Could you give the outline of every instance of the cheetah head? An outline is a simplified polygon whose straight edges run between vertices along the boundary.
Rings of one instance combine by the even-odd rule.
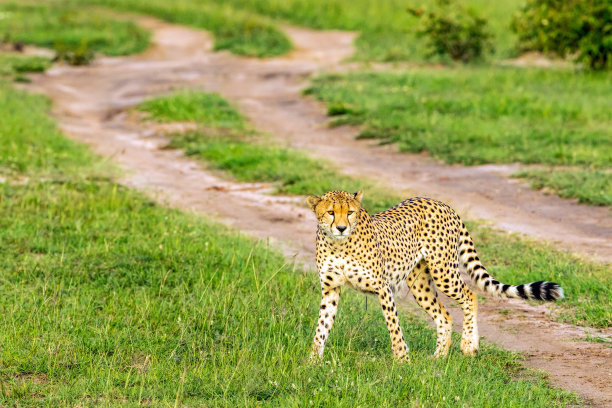
[[[331,191],[320,197],[312,196],[308,196],[306,200],[308,204],[314,212],[317,218],[319,226],[326,234],[335,239],[344,239],[352,233],[358,221],[361,208],[361,203],[363,195],[362,191],[352,194],[342,191]]]

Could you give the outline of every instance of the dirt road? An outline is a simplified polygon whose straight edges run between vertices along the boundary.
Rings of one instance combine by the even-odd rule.
[[[612,217],[609,209],[579,205],[573,200],[567,200],[533,191],[525,185],[507,177],[519,168],[515,165],[490,165],[469,167],[444,165],[425,156],[398,153],[394,146],[380,146],[370,141],[356,141],[356,128],[346,127],[331,130],[325,125],[328,119],[321,104],[301,96],[301,91],[308,83],[306,78],[317,72],[347,70],[341,61],[353,53],[351,44],[354,34],[342,32],[319,32],[288,27],[287,31],[296,46],[296,50],[287,57],[262,61],[231,56],[225,53],[206,56],[208,61],[203,65],[196,61],[190,66],[184,66],[177,71],[190,85],[218,92],[238,104],[258,129],[265,131],[290,146],[311,151],[315,156],[327,158],[345,171],[359,176],[373,178],[402,191],[411,190],[416,194],[429,196],[449,203],[464,215],[472,218],[489,220],[496,226],[507,231],[523,233],[555,243],[559,247],[612,263]],[[181,51],[165,46],[174,38],[186,38],[181,29],[172,29],[153,20],[145,19],[142,24],[155,31],[162,44],[150,50],[152,55],[169,58]],[[199,47],[196,39],[191,47],[184,42],[188,56],[190,49]]]
[[[91,146],[93,150],[119,163],[126,171],[120,182],[145,190],[170,205],[210,215],[246,233],[277,242],[288,255],[295,256],[312,268],[315,221],[309,211],[293,204],[294,198],[267,196],[265,185],[232,183],[206,170],[177,151],[158,149],[166,143],[157,126],[134,122],[125,110],[148,97],[167,93],[176,88],[187,87],[216,91],[236,102],[256,126],[292,146],[310,151],[315,156],[326,157],[350,173],[375,179],[383,184],[450,202],[465,216],[484,218],[503,229],[522,232],[557,243],[561,247],[608,261],[612,260],[612,220],[607,209],[580,206],[572,202],[534,192],[504,177],[508,167],[483,166],[470,168],[441,165],[425,157],[399,154],[389,147],[377,147],[353,140],[357,130],[349,128],[327,129],[323,108],[316,102],[299,97],[306,78],[319,71],[344,69],[340,61],[352,53],[353,34],[286,28],[298,49],[287,57],[261,61],[210,52],[211,40],[205,32],[167,24],[150,18],[143,18],[139,21],[154,32],[154,46],[144,54],[127,58],[101,58],[89,67],[54,67],[44,75],[34,75],[29,89],[46,94],[53,100],[53,112],[66,134]],[[554,384],[577,392],[597,406],[612,406],[612,348],[582,340],[586,330],[550,322],[545,306],[533,307],[520,302],[488,300],[480,306],[479,325],[483,336],[509,349],[524,351],[529,365],[548,371]],[[459,325],[462,318],[455,313],[454,319]],[[500,314],[505,309],[511,309],[510,314]]]

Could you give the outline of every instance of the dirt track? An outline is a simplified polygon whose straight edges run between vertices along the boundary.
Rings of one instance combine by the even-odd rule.
[[[196,87],[218,92],[237,103],[256,126],[292,146],[308,150],[315,156],[325,157],[351,173],[372,178],[390,186],[450,202],[465,216],[487,219],[500,228],[530,234],[582,254],[612,262],[612,221],[608,209],[580,206],[571,201],[540,194],[504,177],[512,166],[484,166],[468,168],[442,165],[422,156],[397,154],[392,147],[379,147],[353,140],[357,130],[349,128],[327,129],[324,109],[317,102],[299,97],[306,77],[319,71],[344,69],[339,62],[351,53],[352,34],[287,28],[298,49],[287,57],[262,61],[209,52],[212,40],[203,32],[144,18],[139,21],[154,32],[154,46],[143,55],[126,58],[102,58],[88,68],[56,67],[44,75],[35,75],[29,89],[47,94],[54,100],[54,113],[66,134],[90,145],[97,152],[118,162],[127,171],[121,181],[127,185],[147,190],[171,205],[212,215],[243,232],[278,242],[288,255],[296,255],[310,267],[314,248],[314,219],[306,208],[294,206],[293,198],[267,196],[264,185],[239,185],[219,178],[176,151],[158,149],[165,144],[158,127],[134,122],[124,110],[148,97],[167,93],[178,87]],[[533,307],[517,301],[488,300],[480,305],[479,323],[482,336],[507,348],[526,352],[528,365],[549,371],[553,383],[574,391],[601,407],[612,406],[612,349],[601,344],[576,340],[584,336],[584,330],[550,322],[545,306]],[[504,308],[512,311],[506,316],[499,313]],[[228,202],[241,203],[238,211]],[[456,313],[453,320],[460,324],[461,318]]]

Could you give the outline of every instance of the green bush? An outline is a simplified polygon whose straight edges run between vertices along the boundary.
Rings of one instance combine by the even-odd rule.
[[[428,10],[409,8],[408,11],[415,16],[420,18],[422,23],[417,31],[417,35],[428,39],[430,49],[429,56],[450,56],[452,60],[466,62],[480,58],[485,51],[492,51],[491,35],[487,27],[487,21],[470,8],[465,8],[450,0],[437,0],[433,10]]]
[[[53,61],[62,61],[70,65],[78,66],[90,64],[95,58],[94,52],[88,45],[84,38],[78,45],[69,44],[60,42],[56,42],[54,46],[56,50],[56,55]]]
[[[519,35],[519,48],[524,51],[533,50],[553,53],[561,57],[574,56],[578,62],[582,62],[591,69],[612,69],[612,2],[608,0],[528,0],[524,8],[514,16],[511,28]]]

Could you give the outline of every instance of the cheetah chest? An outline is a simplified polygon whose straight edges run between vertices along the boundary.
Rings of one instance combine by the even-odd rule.
[[[380,278],[373,268],[365,266],[356,259],[347,256],[335,255],[328,255],[322,263],[323,268],[319,268],[323,282],[327,281],[334,286],[348,286],[365,293],[373,293],[378,279]]]

